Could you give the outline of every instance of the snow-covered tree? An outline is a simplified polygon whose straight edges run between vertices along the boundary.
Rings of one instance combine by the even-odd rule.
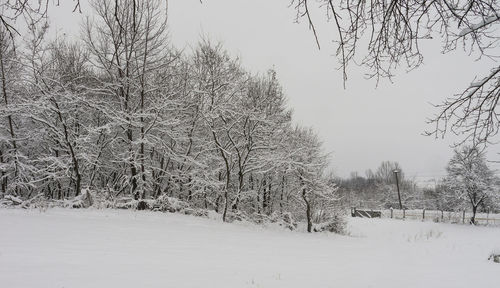
[[[447,176],[443,182],[449,194],[447,196],[460,201],[463,205],[469,203],[473,213],[470,222],[475,225],[475,217],[479,206],[487,200],[498,196],[498,189],[494,185],[496,180],[493,171],[488,167],[483,153],[476,148],[468,146],[464,146],[455,150],[453,156],[450,160],[447,167]]]
[[[14,100],[16,88],[16,77],[19,77],[19,67],[15,52],[14,39],[9,36],[4,27],[0,28],[0,72],[2,101],[2,105],[0,109],[0,114],[2,118],[2,123],[0,131],[0,148],[1,182],[2,194],[8,193],[7,187],[11,188],[13,194],[18,194],[18,184],[17,182],[20,170],[18,142],[16,134],[14,115],[17,99]]]
[[[224,182],[222,197],[224,201],[223,214],[223,221],[225,221],[227,213],[235,196],[235,186],[232,180],[233,169],[237,163],[237,157],[239,150],[240,140],[237,135],[241,133],[239,125],[244,116],[241,112],[242,107],[238,105],[246,90],[246,74],[241,68],[238,60],[230,57],[220,44],[216,45],[212,44],[208,41],[203,41],[195,51],[193,62],[194,76],[198,81],[197,93],[201,94],[201,104],[202,102],[201,113],[206,131],[211,143],[210,145],[217,156],[223,168],[219,172]]]
[[[114,2],[93,1],[91,4],[96,14],[96,21],[86,21],[85,41],[90,52],[99,79],[100,97],[107,98],[103,112],[107,118],[106,125],[117,134],[109,145],[113,157],[112,161],[120,166],[117,173],[121,174],[119,191],[127,190],[138,198],[144,198],[146,191],[152,190],[152,176],[155,164],[150,155],[157,156],[153,151],[165,151],[173,135],[162,138],[152,132],[171,131],[174,124],[169,112],[175,109],[174,95],[169,67],[174,59],[168,46],[166,26],[166,16],[157,8],[162,5],[162,1],[154,0],[141,1],[123,0]],[[127,169],[128,173],[124,175],[119,171]]]
[[[203,39],[191,53],[178,51],[168,44],[165,9],[158,9],[165,2],[158,0],[117,0],[113,1],[90,1],[94,14],[84,22],[81,38],[74,41],[58,37],[55,41],[47,38],[49,26],[35,18],[29,26],[29,35],[23,39],[25,45],[15,47],[14,39],[6,30],[2,37],[0,58],[2,82],[2,101],[6,104],[0,108],[0,165],[2,193],[14,193],[27,198],[43,193],[44,197],[61,199],[80,195],[86,190],[110,197],[135,197],[144,209],[152,199],[178,198],[193,208],[215,209],[225,222],[240,214],[263,219],[293,216],[307,220],[309,232],[318,211],[332,210],[334,185],[323,175],[328,162],[317,136],[312,130],[292,126],[292,112],[286,106],[286,98],[275,71],[270,70],[263,74],[251,74],[220,45]]]
[[[290,144],[290,157],[288,171],[295,177],[294,181],[296,184],[294,185],[295,191],[294,199],[299,200],[304,209],[307,223],[307,231],[311,232],[313,228],[313,218],[317,210],[320,203],[328,203],[336,200],[334,193],[336,188],[330,185],[324,175],[327,164],[327,155],[322,150],[322,146],[316,134],[310,129],[296,127],[288,140]]]

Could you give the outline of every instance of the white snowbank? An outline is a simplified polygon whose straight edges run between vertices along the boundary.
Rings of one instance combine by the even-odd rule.
[[[492,251],[500,248],[500,229],[496,228],[385,219],[349,218],[350,237],[323,233],[309,234],[264,228],[247,224],[227,224],[214,220],[181,215],[149,212],[106,210],[78,210],[50,209],[46,211],[7,209],[0,211],[0,287],[117,287],[121,288],[132,287],[320,287],[454,287],[499,287],[500,264],[486,260]]]

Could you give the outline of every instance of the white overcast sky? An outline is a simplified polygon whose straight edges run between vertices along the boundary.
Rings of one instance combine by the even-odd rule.
[[[452,154],[450,146],[456,139],[448,137],[443,140],[422,136],[423,132],[432,128],[424,122],[437,111],[430,103],[439,104],[445,97],[461,91],[472,79],[475,73],[487,72],[493,62],[483,61],[478,62],[460,52],[444,55],[440,53],[439,40],[424,44],[425,57],[423,66],[412,72],[398,74],[393,83],[382,81],[377,88],[375,82],[364,78],[365,70],[351,66],[346,90],[342,85],[342,77],[337,68],[333,40],[335,36],[334,28],[324,20],[322,14],[317,12],[316,23],[322,47],[319,51],[306,22],[294,23],[294,10],[288,7],[290,0],[204,0],[202,5],[199,0],[169,0],[169,23],[170,39],[177,48],[191,49],[202,36],[207,36],[215,41],[221,41],[230,54],[241,57],[243,66],[253,72],[264,72],[274,67],[288,97],[289,107],[293,109],[295,122],[314,128],[323,140],[326,151],[332,152],[332,168],[338,176],[348,176],[351,171],[358,171],[362,176],[368,168],[375,169],[383,160],[398,161],[408,176],[419,179],[444,176],[446,164]],[[63,6],[52,11],[51,26],[60,33],[73,33],[78,30],[79,16],[71,13],[72,6]],[[488,159],[500,161],[499,149],[497,145],[489,148]],[[84,14],[90,12],[84,5]]]

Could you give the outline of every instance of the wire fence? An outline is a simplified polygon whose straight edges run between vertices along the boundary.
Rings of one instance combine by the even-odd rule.
[[[353,217],[376,218],[388,218],[405,220],[403,219],[451,223],[456,223],[469,224],[472,217],[472,212],[466,211],[445,211],[437,210],[415,209],[391,209],[377,210],[369,209],[351,208],[351,214]],[[475,220],[475,224],[480,225],[491,225],[500,226],[500,214],[496,214],[487,212],[489,213],[476,213]]]

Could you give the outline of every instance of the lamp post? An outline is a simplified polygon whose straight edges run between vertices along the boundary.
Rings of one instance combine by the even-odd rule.
[[[398,197],[400,209],[404,209],[403,208],[401,200],[399,184],[399,181],[398,177],[399,169],[398,171],[397,169],[393,171],[395,175],[396,181],[397,191],[398,193]]]

